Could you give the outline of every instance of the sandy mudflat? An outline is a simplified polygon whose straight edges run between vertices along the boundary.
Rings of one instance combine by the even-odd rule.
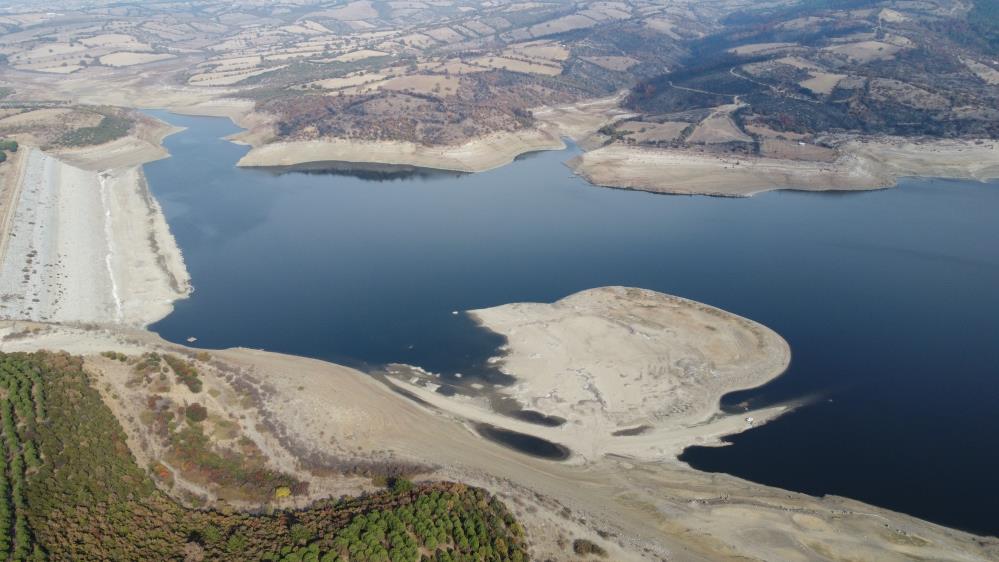
[[[495,359],[503,372],[514,376],[517,382],[500,393],[515,399],[523,408],[568,420],[560,427],[546,427],[494,414],[483,403],[462,397],[447,398],[416,385],[397,382],[424,400],[463,417],[547,439],[572,449],[575,462],[587,462],[611,453],[641,459],[671,461],[689,444],[715,442],[719,437],[747,429],[746,415],[720,416],[719,398],[727,392],[759,386],[783,373],[790,361],[790,350],[784,339],[764,326],[704,304],[643,289],[607,287],[577,293],[554,303],[517,303],[470,313],[485,327],[508,338],[504,356]],[[758,424],[780,413],[782,407],[750,414]],[[637,428],[642,428],[637,435],[620,436]]]
[[[399,395],[366,374],[327,362],[246,349],[211,352],[211,367],[201,365],[206,387],[218,389],[218,406],[229,406],[248,429],[267,419],[283,436],[279,438],[268,429],[258,436],[264,450],[274,454],[275,466],[293,468],[302,448],[352,458],[395,459],[424,463],[435,468],[424,477],[456,479],[497,493],[525,524],[533,560],[579,560],[563,545],[583,536],[608,549],[608,561],[867,560],[898,562],[916,559],[964,562],[999,559],[999,539],[977,537],[897,513],[837,497],[817,498],[746,482],[726,475],[700,473],[676,462],[650,461],[619,455],[593,459],[585,463],[546,461],[521,454],[478,437],[461,416],[424,407]],[[86,356],[100,388],[109,383],[122,398],[105,397],[122,420],[132,446],[144,439],[124,401],[127,372],[96,354],[109,348],[133,354],[149,351],[194,354],[145,331],[123,328],[89,330],[58,325],[0,322],[0,352],[58,348]],[[238,399],[227,402],[233,380],[260,387],[264,403],[248,411]],[[346,481],[341,489],[316,486],[332,496],[353,492],[357,483]]]
[[[150,191],[141,167],[135,166],[107,171],[107,196],[105,200],[109,205],[114,252],[112,264],[123,311],[122,322],[132,325],[147,325],[168,315],[173,309],[174,301],[187,297],[191,291],[191,281],[179,249],[158,203]]]
[[[478,138],[462,145],[448,146],[425,146],[410,142],[390,141],[380,142],[337,139],[291,142],[277,142],[256,147],[239,161],[238,166],[284,166],[314,162],[333,161],[403,165],[467,172],[480,172],[510,163],[519,155],[533,151],[561,149],[565,146],[557,135],[543,130],[525,130],[509,133],[500,133]]]
[[[994,141],[938,141],[918,143],[892,139],[874,141],[848,141],[839,146],[840,156],[835,162],[825,162],[720,156],[683,150],[658,149],[613,145],[588,152],[568,163],[574,171],[595,185],[663,193],[744,196],[780,189],[790,189],[814,191],[879,189],[896,185],[898,177],[913,176],[984,180],[999,177],[999,144]]]
[[[907,176],[936,177],[982,181],[999,178],[999,141],[993,140],[976,141],[950,140],[915,142],[902,139],[889,139],[880,141],[849,141],[841,147],[843,151],[867,162],[888,176],[890,185],[894,185],[898,178]]]
[[[134,166],[98,172],[75,167],[37,149],[29,149],[25,157],[23,180],[10,226],[9,239],[0,269],[0,316],[6,318],[69,322],[123,323],[133,325],[147,325],[169,314],[174,300],[185,297],[190,290],[189,279],[179,252],[156,202],[149,193],[139,167]]]
[[[664,193],[730,196],[746,196],[777,189],[873,189],[886,186],[887,181],[860,166],[854,167],[843,165],[760,158],[721,157],[685,151],[662,150],[613,145],[588,152],[570,161],[569,165],[578,174],[594,185]]]

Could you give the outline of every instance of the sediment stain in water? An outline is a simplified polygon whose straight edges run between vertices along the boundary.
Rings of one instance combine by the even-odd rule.
[[[151,188],[163,206],[192,276],[195,293],[154,329],[176,343],[195,335],[204,347],[246,346],[321,358],[368,368],[395,362],[417,365],[440,375],[443,383],[504,384],[488,359],[498,354],[504,339],[478,327],[462,311],[526,301],[551,302],[584,289],[609,285],[637,286],[693,299],[752,319],[774,329],[790,343],[794,360],[787,374],[763,387],[724,398],[730,408],[746,400],[757,407],[819,395],[820,399],[776,421],[733,437],[731,447],[688,450],[684,458],[693,465],[807,493],[842,495],[981,533],[998,534],[999,487],[985,485],[999,475],[999,448],[981,446],[999,440],[999,324],[994,313],[999,307],[999,184],[907,179],[899,189],[847,194],[776,192],[745,199],[668,196],[591,187],[562,165],[576,150],[537,154],[493,171],[461,177],[417,177],[378,183],[341,175],[282,174],[233,167],[247,149],[220,139],[238,130],[227,120],[156,114],[189,129],[165,139],[173,157],[145,166]]]

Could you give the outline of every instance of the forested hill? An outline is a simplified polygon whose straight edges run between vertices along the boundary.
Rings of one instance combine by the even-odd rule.
[[[999,0],[974,0],[974,6],[970,12],[967,20],[976,34],[992,53],[999,54]]]
[[[130,452],[121,426],[91,384],[81,359],[62,354],[39,353],[35,354],[0,354],[0,413],[2,420],[3,471],[0,480],[0,557],[11,560],[61,560],[78,562],[103,560],[340,561],[514,561],[527,559],[522,529],[502,503],[481,490],[454,483],[414,485],[401,479],[383,493],[337,501],[324,501],[301,511],[279,511],[269,514],[223,513],[185,508],[158,490]]]
[[[999,60],[999,0],[902,2],[891,0],[806,0],[795,5],[763,10],[739,10],[722,19],[720,30],[688,43],[689,56],[670,73],[639,82],[625,104],[652,122],[697,122],[705,116],[691,112],[733,103],[740,107],[730,115],[737,132],[731,133],[728,149],[758,152],[760,131],[794,135],[852,134],[950,138],[999,138]]]

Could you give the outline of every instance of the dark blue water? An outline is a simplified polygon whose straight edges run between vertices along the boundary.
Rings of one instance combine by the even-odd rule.
[[[702,301],[762,322],[782,334],[794,350],[789,372],[763,388],[726,397],[725,404],[759,406],[811,396],[813,403],[772,423],[736,436],[728,448],[689,448],[683,459],[702,470],[723,471],[760,482],[814,494],[839,494],[983,534],[999,534],[999,485],[999,185],[931,180],[906,180],[901,189],[855,194],[771,193],[748,199],[666,196],[591,187],[561,165],[573,151],[538,153],[501,169],[471,176],[420,171],[410,175],[366,171],[359,176],[234,169],[246,149],[219,139],[238,130],[228,120],[155,114],[190,129],[165,141],[174,158],[146,165],[146,172],[184,254],[197,291],[154,329],[175,342],[195,335],[204,347],[250,346],[373,367],[388,362],[409,362],[437,372],[484,374],[481,363],[501,341],[451,312],[521,301],[551,301],[586,288],[615,284],[644,287]]]

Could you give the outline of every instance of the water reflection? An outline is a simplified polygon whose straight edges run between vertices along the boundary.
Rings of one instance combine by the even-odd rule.
[[[336,176],[352,178],[373,182],[385,182],[417,179],[426,181],[445,178],[456,178],[469,174],[465,172],[441,170],[416,166],[350,162],[340,161],[323,161],[288,166],[272,167],[258,167],[252,169],[278,176],[293,173],[324,176]]]

